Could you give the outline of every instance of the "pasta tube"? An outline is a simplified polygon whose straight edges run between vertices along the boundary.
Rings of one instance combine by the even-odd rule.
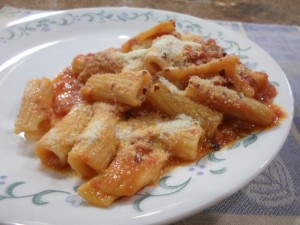
[[[239,57],[232,55],[227,56],[219,59],[215,59],[207,63],[198,65],[194,65],[182,68],[180,67],[172,67],[166,68],[160,72],[160,76],[161,75],[165,77],[172,82],[173,82],[180,87],[186,87],[190,77],[194,76],[198,76],[202,78],[211,78],[217,75],[221,72],[224,72],[224,76],[233,84],[235,88],[238,92],[242,92],[249,97],[253,97],[256,91],[251,87],[249,83],[239,75],[237,70],[237,66],[239,62]]]
[[[78,138],[74,146],[68,155],[68,161],[71,167],[76,171],[83,177],[92,177],[104,171],[115,156],[116,154],[118,144],[118,140],[115,135],[115,125],[119,118],[114,112],[117,108],[115,106],[105,103],[98,102],[100,103],[94,103],[93,108],[93,115],[90,121]]]
[[[171,116],[176,116],[183,113],[192,117],[196,119],[200,122],[201,127],[205,130],[208,136],[212,136],[222,119],[222,114],[211,109],[206,106],[197,103],[186,97],[182,91],[178,91],[176,87],[161,77],[150,89],[147,97],[147,101],[154,107],[163,112]]]
[[[53,117],[54,117],[52,108],[53,94],[54,94],[52,81],[47,78],[42,78],[29,81],[27,84],[22,100],[21,108],[16,121],[15,126],[15,133],[18,134],[24,132],[27,139],[33,140],[37,140],[43,135],[52,127],[53,123]]]
[[[174,157],[187,161],[195,160],[198,155],[198,150],[200,141],[204,138],[205,132],[200,126],[198,121],[188,116],[181,114],[174,120],[163,122],[158,123],[155,128],[150,128],[153,130],[157,129],[159,136],[161,142],[165,144],[166,148]]]
[[[124,196],[130,196],[134,194],[142,188],[156,181],[160,176],[162,168],[166,165],[169,155],[166,151],[163,150],[163,146],[151,133],[146,130],[138,130],[139,135],[132,137],[121,142],[118,153],[116,157],[105,171],[100,184],[100,188],[101,192],[107,195]]]
[[[165,165],[169,155],[156,145],[151,148],[140,149],[146,146],[139,141],[134,144],[136,145],[128,144],[124,145],[116,158],[108,168],[103,175],[96,176],[78,188],[78,193],[89,202],[100,207],[108,207],[116,200],[124,196],[131,196],[144,187],[156,181],[160,175],[162,167]]]
[[[97,74],[90,77],[86,84],[82,87],[81,92],[82,96],[89,100],[96,101],[108,101],[114,103],[119,103],[135,107],[140,106],[145,99],[146,98],[146,94],[151,84],[151,76],[148,72],[144,70],[145,71],[129,72],[125,72],[117,74]]]
[[[180,67],[185,66],[186,62],[185,58],[186,49],[192,49],[197,52],[201,52],[202,46],[198,43],[187,41],[183,41],[179,39],[172,35],[165,35],[165,36],[158,38],[154,40],[152,46],[148,51],[144,58],[144,63],[145,67],[152,75],[156,75],[159,72],[167,67]]]
[[[104,207],[104,208],[109,206],[115,201],[120,198],[120,196],[103,194],[100,189],[101,179],[102,179],[102,175],[98,175],[80,186],[77,191],[86,201],[92,204],[100,207]]]
[[[121,46],[121,51],[124,52],[128,52],[135,48],[134,47],[145,44],[147,41],[152,40],[157,37],[160,36],[168,34],[172,34],[175,30],[175,21],[171,20],[170,20],[158,24],[147,30],[130,39]]]
[[[172,156],[187,161],[196,159],[198,155],[198,151],[199,143],[205,136],[205,131],[202,129],[198,120],[184,114],[179,114],[176,118],[171,120],[169,119],[167,120],[160,117],[156,117],[155,115],[147,116],[141,116],[137,118],[121,122],[117,124],[116,132],[117,136],[121,141],[124,140],[129,139],[133,136],[136,136],[140,130],[146,130],[150,133],[152,137],[157,139]]]
[[[154,53],[151,53],[145,56],[144,61],[145,68],[153,75],[155,75],[162,70],[168,66],[168,62],[156,52],[154,50]]]
[[[90,61],[94,56],[95,54],[90,53],[85,55],[81,54],[80,54],[73,58],[71,65],[72,73],[76,76],[78,76],[85,68]]]
[[[75,60],[74,63],[73,67],[76,69],[75,72],[77,71],[80,72],[78,76],[78,80],[84,83],[89,79],[92,75],[100,73],[100,74],[107,73],[117,73],[121,72],[123,65],[123,56],[122,58],[120,54],[115,54],[120,52],[119,51],[119,50],[112,48],[108,48],[110,49],[105,50],[94,55],[89,57],[86,60],[86,62],[83,62],[83,65],[75,65],[78,64],[78,60]]]
[[[226,71],[231,73],[235,66],[238,62],[239,61],[238,57],[234,56],[228,56],[221,59],[215,59],[207,63],[198,65],[194,65],[186,67],[180,68],[182,67],[175,67],[165,68],[160,74],[172,82],[184,84],[184,86],[186,86],[191,76],[198,76],[202,78],[210,78],[214,76],[220,72],[221,71]]]
[[[160,122],[147,127],[142,122],[138,123],[134,120],[122,125],[123,129],[118,135],[121,142],[120,149],[117,156],[104,173],[93,178],[79,187],[78,193],[89,202],[100,207],[107,207],[120,197],[132,195],[145,186],[157,180],[163,167],[165,166],[170,154],[184,160],[192,160],[196,158],[198,154],[198,146],[200,139],[204,133],[198,123],[190,117],[182,115],[173,121]],[[137,128],[131,131],[131,127]],[[124,130],[129,129],[130,132]],[[162,149],[166,149],[169,153]]]
[[[59,168],[67,166],[67,159],[68,153],[71,149],[79,135],[90,120],[92,115],[92,109],[90,105],[80,103],[74,106],[69,113],[44,135],[36,144],[36,153],[44,165],[54,168]]]
[[[208,105],[217,110],[221,112],[238,118],[244,120],[251,122],[258,125],[267,126],[273,121],[275,116],[272,110],[267,106],[254,99],[245,96],[235,91],[222,86],[216,86],[208,80],[205,80],[198,77],[192,77],[186,90],[186,96],[194,100],[204,104]]]

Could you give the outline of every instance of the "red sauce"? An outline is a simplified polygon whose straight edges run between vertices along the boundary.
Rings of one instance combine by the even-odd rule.
[[[265,127],[253,124],[253,123],[241,120],[231,117],[225,117],[212,138],[208,138],[201,143],[199,150],[199,158],[203,157],[205,154],[222,149],[223,147],[228,146],[232,144],[236,141],[245,137],[251,134],[264,130],[269,129],[277,125],[287,116],[285,112],[278,106],[272,103],[269,107],[271,108],[275,115],[273,121],[269,126]]]
[[[215,134],[209,141],[212,146],[216,145],[222,147],[230,144],[235,141],[244,137],[256,131],[262,130],[263,128],[252,123],[240,120],[234,119],[236,118],[225,118],[219,126]]]
[[[273,98],[277,95],[277,91],[275,87],[272,85],[268,83],[269,84],[264,85],[264,88],[263,86],[262,90],[257,91],[254,97],[257,100],[265,104],[269,104],[271,103]]]
[[[254,98],[270,107],[273,111],[275,116],[273,122],[267,127],[258,126],[252,123],[244,121],[231,117],[225,117],[212,138],[207,138],[200,143],[198,154],[198,160],[211,152],[217,151],[252,133],[271,128],[277,125],[286,115],[281,108],[271,103],[277,93],[275,87],[268,83],[267,83],[258,89],[256,87],[256,93]],[[80,89],[84,84],[77,80],[78,72],[72,72],[71,66],[62,71],[54,80],[54,111],[57,116],[61,117],[65,115],[69,112],[73,105],[82,100],[80,94]],[[204,56],[194,54],[191,48],[186,48],[186,52],[189,57],[190,62],[197,64],[202,62],[202,60],[209,60],[215,57],[221,57],[222,52],[215,48],[211,48],[212,52]],[[184,165],[188,163],[173,157],[171,157],[167,166],[162,170],[162,174],[179,165]],[[87,59],[82,55],[80,55],[75,59],[85,64]],[[214,46],[213,42],[206,46],[208,50],[210,46]],[[78,67],[80,72],[83,68],[81,65]],[[255,82],[253,82],[253,86],[255,87]],[[145,151],[148,149],[143,149],[141,150]]]
[[[53,109],[56,116],[61,117],[67,114],[74,105],[82,100],[80,94],[80,89],[83,85],[82,83],[77,80],[77,78],[70,67],[69,67],[60,72],[54,80],[54,94]]]
[[[197,65],[204,64],[202,63],[207,63],[214,59],[218,59],[223,57],[226,55],[225,54],[222,48],[219,47],[215,41],[216,40],[210,39],[203,43],[202,42],[202,47],[201,51],[197,51],[193,50],[191,46],[186,46],[184,50],[184,54],[187,63],[191,63]]]

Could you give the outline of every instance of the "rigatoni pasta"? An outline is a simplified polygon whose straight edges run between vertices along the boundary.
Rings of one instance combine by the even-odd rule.
[[[187,84],[189,80],[192,76],[198,76],[202,78],[207,79],[211,78],[217,75],[221,72],[224,72],[225,77],[226,76],[233,77],[235,73],[235,68],[239,60],[237,56],[232,55],[230,56],[226,56],[220,59],[215,59],[205,64],[186,66],[188,67],[172,67],[168,68],[168,67],[163,70],[162,70],[160,74],[165,77],[172,82],[178,85],[178,86],[182,86],[186,87]]]
[[[83,131],[77,139],[74,145],[71,150],[68,154],[68,162],[72,168],[82,176],[82,177],[89,178],[101,173],[107,168],[109,164],[114,158],[116,154],[119,142],[115,134],[115,126],[117,122],[120,118],[117,114],[117,110],[116,107],[107,103],[98,102],[93,104],[93,115],[91,119]]]
[[[121,52],[128,52],[134,49],[135,48],[140,48],[141,46],[146,47],[147,44],[151,46],[151,41],[160,36],[168,34],[172,34],[175,30],[175,22],[171,20],[157,24],[156,26],[155,26],[143,32],[132,38],[126,42],[121,46]]]
[[[157,139],[152,137],[151,133],[146,130],[140,130],[139,135],[130,137],[130,138],[121,142],[119,151],[116,157],[105,171],[100,184],[100,189],[102,193],[110,195],[125,196],[131,196],[147,185],[155,182],[159,178],[162,169],[167,163],[169,156],[168,152],[165,151],[162,144]]]
[[[151,47],[145,56],[143,62],[146,68],[150,73],[154,75],[162,70],[166,68],[173,67],[181,67],[185,64],[187,60],[185,56],[186,52],[186,49],[192,49],[195,51],[201,51],[201,44],[193,42],[187,41],[183,41],[179,39],[172,35],[166,35],[161,37],[154,40]]]
[[[259,125],[266,126],[273,122],[275,117],[274,112],[267,106],[255,100],[238,93],[225,87],[221,87],[215,86],[212,82],[196,77],[192,77],[186,90],[186,96],[187,96],[203,104],[208,105],[213,108],[227,115],[230,115]]]
[[[74,106],[70,112],[60,121],[43,136],[36,144],[36,153],[43,163],[48,166],[54,168],[61,168],[66,166],[67,162],[68,154],[80,134],[90,120],[92,115],[92,109],[90,105],[86,104],[79,104]]]
[[[199,121],[183,114],[179,114],[175,119],[171,121],[161,122],[157,123],[155,127],[151,127],[151,130],[157,130],[158,136],[161,142],[165,145],[167,150],[175,157],[185,161],[192,161],[197,159],[198,155],[198,150],[199,144],[205,137],[205,131],[200,125]]]
[[[212,136],[215,131],[220,123],[222,119],[222,114],[204,105],[196,103],[189,98],[185,96],[183,92],[179,90],[173,85],[161,77],[157,82],[155,82],[149,91],[147,99],[152,106],[157,109],[171,116],[176,116],[180,114],[185,114],[191,116],[199,121],[200,126],[205,130],[208,136]]]
[[[122,196],[110,195],[105,194],[101,191],[100,187],[102,180],[102,175],[99,175],[94,177],[85,183],[80,186],[77,191],[86,201],[96,206],[104,208],[109,207],[115,201],[120,198]]]
[[[26,88],[23,96],[21,108],[17,119],[15,125],[15,133],[20,134],[18,133],[24,132],[26,138],[30,140],[37,140],[45,134],[51,127],[54,123],[54,117],[52,107],[52,99],[54,94],[52,81],[45,77],[43,78],[29,81]]]
[[[146,98],[146,94],[151,85],[151,75],[147,71],[143,70],[144,71],[132,72],[125,72],[117,74],[96,74],[90,77],[87,81],[85,85],[81,90],[82,95],[83,97],[92,101],[109,101],[113,103],[119,103],[135,107],[140,106],[145,99]]]
[[[122,68],[122,58],[118,57],[115,53],[119,51],[118,50],[113,48],[110,48],[104,51],[103,51],[96,54],[92,54],[91,56],[87,56],[83,57],[82,55],[75,57],[72,63],[72,71],[73,69],[77,75],[78,73],[78,80],[79,80],[84,83],[93,75],[99,73],[117,73],[121,72]]]
[[[277,93],[275,88],[270,82],[266,73],[252,70],[242,63],[238,56],[228,54],[212,39],[207,39],[195,34],[182,34],[176,31],[174,21],[165,21],[130,39],[118,48],[110,48],[96,53],[80,54],[75,57],[70,66],[64,69],[52,80],[45,78],[30,81],[25,90],[19,114],[15,124],[16,134],[24,132],[27,139],[36,139],[36,154],[44,165],[53,168],[67,167],[86,180],[78,187],[78,192],[87,202],[100,207],[108,207],[120,198],[133,195],[146,186],[155,184],[162,175],[173,167],[195,161],[210,152],[216,151],[253,132],[275,126],[284,116],[284,112],[271,102]]]

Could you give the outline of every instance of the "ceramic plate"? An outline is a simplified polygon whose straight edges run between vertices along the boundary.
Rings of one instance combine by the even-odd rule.
[[[189,16],[166,11],[132,8],[93,8],[42,14],[16,21],[13,25],[0,30],[1,62],[0,73],[0,222],[6,224],[92,224],[131,224],[161,224],[170,223],[185,218],[214,204],[231,195],[253,179],[271,162],[282,146],[290,129],[293,110],[293,100],[290,88],[284,73],[274,60],[258,46],[242,36],[211,22]],[[248,136],[229,148],[209,155],[195,163],[176,169],[163,177],[157,186],[144,189],[132,197],[123,199],[107,209],[96,208],[85,203],[75,190],[81,181],[75,177],[43,169],[33,152],[33,143],[29,143],[20,136],[13,134],[14,124],[20,105],[22,95],[27,81],[31,79],[46,76],[53,78],[60,70],[70,64],[73,57],[79,53],[96,52],[111,47],[118,47],[130,37],[162,21],[174,19],[179,30],[183,32],[190,31],[208,38],[213,38],[230,53],[235,53],[251,68],[267,72],[279,91],[275,102],[286,110],[288,117],[283,123],[273,129]]]

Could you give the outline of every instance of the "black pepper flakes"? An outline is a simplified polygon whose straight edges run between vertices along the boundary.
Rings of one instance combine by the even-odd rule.
[[[164,52],[161,58],[163,59],[167,59],[167,54],[168,53]]]
[[[142,155],[138,153],[137,153],[134,158],[134,162],[139,163],[142,161]]]
[[[128,110],[130,111],[126,111],[124,114],[125,120],[126,120],[130,119],[133,115],[132,111]]]
[[[219,144],[215,143],[211,143],[211,147],[212,147],[214,151],[218,151],[222,148],[221,147]]]

